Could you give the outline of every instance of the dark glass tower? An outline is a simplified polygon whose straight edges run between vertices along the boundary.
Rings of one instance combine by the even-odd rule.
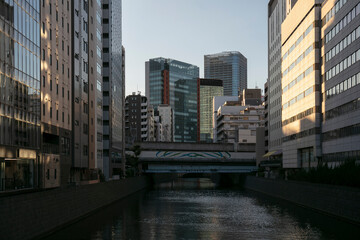
[[[174,110],[175,119],[174,120],[175,125],[174,130],[175,132],[174,137],[174,141],[179,141],[177,142],[185,141],[185,136],[187,133],[178,131],[177,129],[181,129],[184,122],[191,121],[192,116],[185,114],[182,118],[179,117],[183,111],[182,101],[187,101],[189,96],[179,96],[176,92],[186,88],[186,91],[196,96],[197,92],[197,79],[199,76],[199,68],[193,65],[172,59],[158,58],[150,59],[146,64],[146,97],[148,98],[149,104],[153,105],[155,109],[161,104],[169,104]],[[196,141],[197,128],[195,125],[193,130],[189,129],[189,131],[195,131],[195,138],[189,138],[189,141]],[[195,120],[197,112],[196,107],[197,102],[195,96]],[[177,82],[180,80],[189,80],[184,82]],[[194,85],[194,88],[189,88],[190,85]]]
[[[198,95],[197,86],[198,82],[191,79],[180,79],[175,82],[175,119],[174,142],[197,142],[198,110],[197,100]]]

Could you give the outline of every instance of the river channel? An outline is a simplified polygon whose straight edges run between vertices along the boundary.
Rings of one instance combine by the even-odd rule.
[[[360,233],[360,227],[292,204],[262,195],[243,190],[195,189],[183,189],[174,190],[170,189],[147,190],[139,192],[113,204],[49,236],[44,239],[51,240],[78,239],[89,239],[93,240],[110,239],[156,240],[161,239],[207,239],[211,240],[220,239],[359,239]]]

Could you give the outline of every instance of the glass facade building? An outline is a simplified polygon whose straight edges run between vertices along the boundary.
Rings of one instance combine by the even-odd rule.
[[[26,188],[31,188],[37,185],[36,167],[38,163],[38,156],[40,145],[40,44],[40,9],[39,1],[27,1],[1,0],[0,3],[0,191],[12,190]]]
[[[216,96],[223,96],[223,81],[214,79],[200,79],[200,102],[199,100],[200,108],[200,141],[212,142],[213,136],[213,111],[214,113],[213,104],[213,98]]]
[[[180,95],[176,94],[176,88],[180,87],[182,92],[186,88],[186,91],[197,94],[197,80],[199,76],[199,68],[193,65],[172,59],[159,58],[151,59],[145,64],[146,70],[146,97],[148,98],[149,104],[153,105],[156,110],[159,104],[167,104],[171,106],[174,111],[174,132],[175,130],[174,141],[184,141],[183,133],[179,132],[175,129],[180,129],[183,122],[192,121],[190,120],[177,120],[177,117],[181,115],[176,113],[178,112],[183,113],[183,106],[178,102],[184,99]],[[193,81],[195,88],[187,89],[191,84],[187,82],[183,84],[179,82],[177,83],[178,80],[186,80]],[[183,117],[191,119],[186,113]],[[196,97],[195,99],[195,111],[196,109]],[[195,127],[195,135],[198,129]],[[176,108],[178,107],[182,108],[179,110]],[[191,141],[194,139],[190,137]]]
[[[238,96],[239,91],[242,92],[242,90],[247,88],[247,59],[241,53],[236,51],[230,52],[224,52],[216,54],[206,55],[204,57],[204,77],[210,79],[219,79],[223,80],[224,94],[226,96]]]
[[[180,79],[175,82],[174,98],[175,100],[175,117],[174,142],[197,142],[198,112],[198,108],[197,81],[190,79]]]

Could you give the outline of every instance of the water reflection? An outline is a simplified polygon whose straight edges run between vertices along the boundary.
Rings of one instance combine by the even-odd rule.
[[[69,227],[50,236],[46,239],[142,239],[146,240],[169,239],[347,239],[356,238],[360,233],[360,229],[350,224],[283,202],[252,193],[236,190],[157,190],[146,192],[140,192],[114,204]]]

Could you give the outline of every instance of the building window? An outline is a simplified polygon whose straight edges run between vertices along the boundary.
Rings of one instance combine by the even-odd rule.
[[[85,124],[84,122],[83,127],[83,133],[87,135],[88,133],[88,124]]]
[[[84,156],[88,156],[88,146],[84,145],[83,148],[83,154]]]

